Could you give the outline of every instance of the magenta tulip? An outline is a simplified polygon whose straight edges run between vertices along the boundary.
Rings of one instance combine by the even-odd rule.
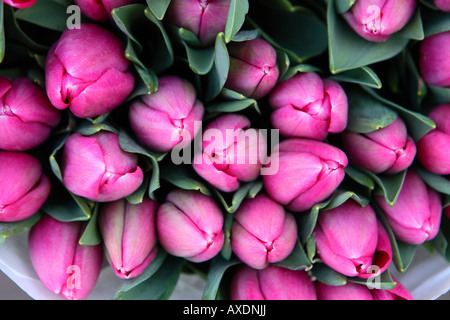
[[[70,192],[96,202],[106,202],[118,200],[131,194],[142,184],[144,175],[142,170],[138,165],[138,155],[123,151],[120,147],[118,134],[106,131],[100,131],[95,134],[90,136],[84,136],[78,133],[72,134],[67,140],[63,151],[62,164],[62,172],[63,182]]]
[[[417,0],[357,0],[349,10],[343,14],[344,19],[348,22],[349,26],[358,34],[366,40],[374,42],[383,42],[387,40],[394,34],[401,30],[410,20],[416,8],[417,4]]]
[[[392,251],[388,235],[382,224],[378,221],[374,211],[369,205],[363,207],[351,199],[336,208],[320,212],[314,234],[319,259],[328,266],[340,273],[350,277],[354,277],[369,278],[380,274],[388,268],[392,259]]]
[[[305,211],[310,209],[315,205],[332,195],[344,178],[345,174],[344,168],[348,165],[347,155],[339,149],[329,144],[318,141],[306,139],[288,139],[281,142],[272,152],[271,159],[277,162],[278,172],[272,175],[263,175],[264,186],[269,196],[283,205],[287,206],[288,209],[295,212]]]
[[[420,72],[424,80],[428,85],[440,87],[450,88],[450,65],[448,62],[450,58],[450,31],[446,31],[428,36],[421,42],[420,51],[420,62],[419,60]]]
[[[433,0],[434,3],[437,8],[442,11],[446,12],[450,12],[450,1],[448,0]]]
[[[429,171],[441,175],[445,175],[450,174],[450,126],[450,104],[445,104],[435,107],[427,116],[434,121],[436,125],[436,128],[430,131],[417,142],[417,157],[420,163]]]
[[[80,245],[79,240],[84,229],[82,222],[62,222],[46,215],[32,227],[29,233],[28,244],[31,261],[34,268],[39,278],[47,289],[54,293],[71,300],[80,300],[84,299],[89,295],[96,284],[99,276],[103,261],[103,251],[101,245]]]
[[[254,180],[260,175],[260,171],[267,151],[266,140],[259,130],[252,128],[250,121],[246,116],[235,114],[227,114],[220,117],[211,122],[203,132],[202,151],[195,154],[193,164],[194,170],[204,179],[221,191],[229,192],[237,190],[242,182],[249,182]]]
[[[38,160],[30,155],[20,152],[0,151],[0,212],[0,221],[5,222],[17,221],[25,219],[36,213],[46,201],[50,193],[51,185],[49,178],[42,172],[42,166]]]
[[[108,113],[122,104],[134,88],[134,77],[128,70],[130,62],[124,56],[125,47],[119,39],[110,31],[94,24],[82,23],[80,29],[66,29],[60,38],[51,48],[47,56],[45,72],[46,76],[46,87],[48,96],[54,107],[61,110],[69,108],[76,117],[83,118],[89,118]]]
[[[99,226],[106,249],[107,258],[117,276],[124,279],[129,279],[139,276],[153,260],[157,252],[156,220],[157,202],[148,198],[144,198],[142,202],[138,204],[132,204],[123,199],[103,204],[99,213]]]
[[[440,194],[432,188],[428,187],[416,172],[409,170],[406,174],[404,182],[395,204],[392,206],[386,203],[384,197],[377,195],[375,197],[376,201],[385,213],[388,221],[396,237],[400,240],[404,242],[417,245],[435,238],[439,230],[442,213],[442,206]]]
[[[239,208],[234,215],[234,220],[231,229],[231,246],[233,251],[239,259],[249,266],[255,269],[264,269],[271,263],[279,262],[285,259],[293,250],[297,240],[297,225],[293,215],[285,211],[284,207],[279,204],[264,194],[259,194],[254,198],[244,200]]]
[[[231,42],[228,46],[228,50],[230,57],[230,66],[227,79],[224,87],[242,94],[247,97],[255,99],[260,99],[267,95],[273,88],[277,82],[279,75],[279,69],[276,62],[277,56],[275,49],[265,40],[259,38],[241,42]]]
[[[417,148],[415,143],[411,137],[407,134],[407,129],[402,118],[397,118],[393,123],[385,127],[372,132],[362,134],[346,131],[342,134],[342,140],[344,148],[350,162],[358,166],[366,169],[376,174],[381,173],[392,174],[400,172],[408,168],[413,162],[417,152]]]
[[[302,270],[293,270],[273,265],[271,265],[262,270],[256,270],[245,265],[238,268],[231,281],[230,296],[230,300],[317,300],[316,290],[313,282],[306,271]]]
[[[30,79],[25,77],[12,80],[5,77],[0,77],[0,94],[1,98],[0,107],[0,149],[14,151],[25,151],[41,145],[50,136],[51,130],[58,125],[61,117],[60,112],[51,105],[48,99],[45,91],[33,83]]]
[[[340,133],[347,127],[348,107],[348,103],[346,94],[343,89],[337,82],[327,79],[321,79],[316,73],[310,72],[295,75],[295,76],[278,84],[269,96],[269,103],[274,110],[271,115],[271,121],[274,128],[280,130],[280,134],[287,137],[291,137],[308,138],[318,140],[324,140],[329,133]]]
[[[35,4],[36,0],[3,0],[3,2],[13,7],[20,9],[26,8],[30,7]]]
[[[167,252],[175,256],[181,257],[193,262],[204,262],[216,256],[222,248],[224,243],[223,222],[223,215],[220,208],[212,198],[203,194],[199,191],[195,191],[176,189],[168,194],[165,202],[159,208],[157,214],[156,223],[158,238],[161,244]]]
[[[89,18],[95,21],[106,21],[113,18],[111,13],[113,9],[128,5],[130,4],[137,3],[138,0],[74,0],[75,4],[79,6],[82,13]]]
[[[188,146],[192,141],[199,130],[193,123],[203,120],[204,108],[202,102],[196,98],[195,88],[187,81],[175,76],[167,76],[159,79],[158,91],[149,95],[145,95],[131,104],[129,111],[129,116],[130,124],[134,132],[141,143],[155,151],[167,152],[175,147],[180,148]]]

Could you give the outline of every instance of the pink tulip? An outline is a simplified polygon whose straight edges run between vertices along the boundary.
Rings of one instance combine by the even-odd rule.
[[[265,189],[269,196],[283,205],[287,206],[288,209],[295,212],[305,211],[310,209],[316,204],[324,200],[333,194],[344,178],[345,174],[344,168],[348,165],[347,155],[339,149],[327,143],[306,139],[288,139],[281,142],[274,150],[271,155],[272,161],[278,161],[277,165],[279,169],[277,173],[272,175],[263,175],[263,180]]]
[[[196,93],[192,84],[185,80],[175,76],[167,76],[159,79],[158,91],[149,95],[145,95],[131,104],[129,111],[129,117],[131,126],[139,141],[153,150],[158,151],[165,152],[169,151],[175,147],[182,148],[189,145],[193,140],[199,129],[194,126],[194,122],[203,120],[204,108],[202,102],[196,98]]]
[[[45,91],[33,83],[30,79],[25,77],[12,80],[5,77],[0,77],[0,94],[1,98],[0,107],[0,149],[15,151],[25,151],[31,149],[40,145],[50,136],[51,130],[58,125],[61,117],[59,111],[54,108],[49,102]]]
[[[122,104],[134,88],[134,76],[128,71],[129,63],[124,54],[125,47],[119,39],[108,30],[94,24],[82,23],[80,29],[66,29],[60,38],[51,48],[48,54],[45,69],[47,94],[54,107],[61,110],[69,108],[76,117],[83,118],[89,118],[108,113]]]
[[[351,163],[368,170],[376,174],[381,173],[392,174],[400,172],[408,168],[414,160],[417,150],[416,145],[411,137],[408,136],[406,126],[401,118],[397,118],[393,123],[385,127],[369,133],[362,134],[346,131],[342,134],[342,140],[345,151]]]
[[[317,300],[314,284],[305,270],[293,270],[273,265],[271,265],[262,270],[256,270],[251,268],[244,264],[238,268],[231,281],[230,300]]]
[[[194,157],[193,166],[194,170],[204,179],[219,190],[227,192],[236,191],[239,187],[241,182],[247,182],[255,180],[260,174],[262,163],[265,159],[266,151],[266,138],[256,129],[250,128],[251,124],[248,118],[242,115],[234,114],[226,114],[212,121],[203,132],[203,137],[202,152],[197,153]]]
[[[54,293],[71,300],[80,300],[85,299],[96,285],[103,261],[103,251],[101,245],[79,245],[79,239],[83,230],[83,226],[82,222],[61,222],[47,215],[32,227],[29,233],[28,244],[31,261],[34,268],[39,278],[47,289]]]
[[[450,104],[445,104],[435,107],[427,116],[434,121],[436,125],[436,128],[430,131],[417,142],[417,156],[420,163],[429,171],[441,175],[445,175],[450,174],[450,126]]]
[[[249,266],[255,269],[264,269],[271,263],[275,263],[284,260],[293,250],[297,240],[297,225],[293,215],[285,210],[282,206],[264,194],[259,194],[254,198],[245,200],[234,214],[234,220],[231,229],[231,246],[233,251],[240,260]]]
[[[280,134],[287,137],[291,137],[308,138],[318,140],[324,140],[329,133],[340,133],[347,127],[348,105],[347,96],[343,89],[337,82],[326,79],[321,79],[316,73],[310,72],[308,73],[298,74],[293,77],[278,84],[269,96],[269,103],[274,110],[271,115],[271,121],[274,128],[280,130]]]
[[[158,238],[161,244],[167,252],[175,256],[181,257],[193,262],[204,262],[216,256],[222,248],[224,243],[223,222],[223,215],[220,208],[211,197],[205,195],[198,191],[176,189],[168,194],[165,202],[159,208],[157,214],[156,223]]]
[[[354,277],[369,278],[380,274],[388,268],[392,259],[392,252],[389,238],[386,231],[382,225],[378,220],[373,209],[369,206],[363,207],[351,199],[336,208],[320,212],[316,227],[314,234],[317,250],[318,257],[327,265],[338,272],[347,276]]]
[[[427,84],[433,86],[450,88],[450,66],[448,62],[450,58],[450,31],[445,32],[438,33],[427,37],[421,42],[420,51],[420,58],[419,62],[420,72],[424,80]]]
[[[43,173],[41,164],[37,159],[25,153],[20,152],[0,151],[0,212],[0,221],[5,222],[17,221],[25,219],[36,213],[46,201],[50,193],[51,185],[49,178]]]
[[[350,9],[342,15],[353,30],[366,40],[374,42],[382,42],[387,40],[395,33],[401,30],[410,20],[416,8],[417,4],[417,0],[357,0]]]
[[[107,258],[117,276],[124,279],[128,279],[136,277],[141,274],[154,258],[157,252],[156,242],[157,242],[155,219],[158,205],[157,202],[148,198],[144,198],[142,202],[138,204],[132,204],[123,199],[103,204],[100,210],[99,217],[99,225],[104,244],[106,248]]]
[[[78,133],[72,134],[67,140],[63,151],[62,166],[62,170],[63,182],[70,192],[75,194],[97,202],[106,202],[118,200],[131,194],[142,184],[144,174],[142,170],[138,165],[138,155],[123,151],[120,147],[118,134],[106,131],[100,131],[95,134],[90,136],[84,136]]]
[[[166,13],[167,20],[172,24],[187,29],[196,35],[203,46],[208,46],[213,44],[218,33],[224,32],[231,0],[172,0]]]
[[[75,4],[79,6],[82,13],[89,18],[95,21],[106,21],[113,18],[111,13],[113,9],[128,5],[130,4],[137,3],[137,0],[74,0]]]
[[[440,194],[432,188],[428,187],[416,172],[408,170],[400,192],[396,201],[393,206],[388,205],[383,197],[378,195],[375,196],[376,201],[385,213],[388,221],[397,238],[404,242],[417,245],[429,240],[435,238],[439,230],[442,213],[442,207]]]
[[[277,55],[275,49],[265,40],[259,38],[242,42],[231,42],[228,46],[228,50],[230,57],[230,66],[225,87],[240,93],[247,97],[255,99],[260,99],[267,95],[274,87],[278,79],[279,73],[279,69],[276,63]]]
[[[30,7],[35,4],[36,0],[3,0],[3,2],[13,7],[21,9]]]
[[[436,7],[442,11],[446,12],[450,12],[450,1],[448,0],[433,0],[434,3]]]

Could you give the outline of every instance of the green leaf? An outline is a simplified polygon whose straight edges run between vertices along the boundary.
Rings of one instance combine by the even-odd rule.
[[[43,213],[40,211],[37,212],[30,217],[26,219],[14,222],[0,222],[0,246],[4,242],[7,237],[13,236],[19,234],[28,230],[42,217]]]
[[[205,288],[203,293],[202,300],[214,300],[216,299],[223,276],[228,268],[242,263],[240,260],[236,259],[229,260],[225,260],[221,255],[218,255],[211,260],[211,264],[207,275]]]
[[[390,290],[396,287],[397,283],[393,280],[389,272],[390,271],[386,271],[381,274],[381,275],[373,277],[368,279],[364,279],[356,277],[347,277],[348,281],[366,286],[370,288],[374,288],[384,290]]]
[[[437,87],[433,86],[427,85],[428,90],[427,99],[429,100],[429,104],[432,105],[437,105],[441,104],[450,103],[450,88]]]
[[[304,270],[308,271],[313,267],[310,260],[303,247],[299,240],[297,241],[295,246],[293,250],[289,256],[283,260],[274,264],[275,265],[286,268],[292,270]]]
[[[248,0],[231,0],[225,30],[224,34],[226,43],[230,42],[232,39],[238,32],[241,28],[245,20],[245,17],[249,9],[249,5]]]
[[[378,89],[382,88],[382,83],[378,76],[377,76],[373,70],[366,66],[358,68],[352,70],[344,71],[338,74],[331,76],[330,79],[337,81],[347,82],[352,83],[364,85],[374,88]]]
[[[259,113],[261,113],[258,106],[258,102],[254,99],[247,98],[245,99],[239,99],[226,101],[222,101],[214,103],[208,106],[206,110],[211,113],[232,113],[241,111],[251,107]]]
[[[180,165],[165,167],[161,168],[161,178],[171,183],[175,186],[182,189],[199,191],[205,195],[210,196],[212,195],[206,186],[193,172]]]
[[[333,286],[341,286],[346,284],[347,282],[347,277],[339,273],[333,269],[322,263],[315,263],[311,271],[316,280],[322,283]]]
[[[417,165],[414,169],[424,181],[428,186],[443,194],[450,195],[450,180],[445,177],[444,175],[440,175],[430,172],[422,167],[418,166]]]
[[[221,91],[227,79],[230,65],[230,61],[228,51],[226,45],[225,39],[223,33],[219,33],[216,38],[214,49],[215,49],[214,65],[212,69],[210,70],[206,76],[206,87],[205,100],[209,101],[215,98]]]
[[[257,194],[252,194],[251,191],[257,190],[259,191],[262,187],[262,181],[254,181],[241,185],[239,189],[232,194],[231,199],[231,203],[229,204],[226,198],[230,198],[225,196],[217,189],[213,189],[214,193],[219,199],[219,200],[225,208],[226,212],[233,213],[237,210],[246,197],[253,197]],[[257,186],[257,188],[254,187]]]
[[[48,29],[63,32],[67,27],[67,19],[69,18],[69,14],[67,12],[67,4],[63,4],[59,2],[52,0],[37,0],[35,4],[27,8],[15,10],[15,15],[16,19],[28,22]]]
[[[409,21],[404,28],[399,31],[399,35],[401,35],[404,37],[415,40],[423,40],[425,36],[424,33],[423,25],[421,17],[421,12],[420,7],[419,7]]]
[[[187,42],[183,42],[185,47],[188,61],[190,67],[195,73],[200,75],[204,75],[211,71],[214,65],[215,59],[215,47],[209,47],[199,48],[191,47]]]
[[[289,67],[283,74],[279,81],[283,81],[288,79],[294,76],[298,73],[317,72],[321,72],[320,68],[316,67],[312,65],[304,64],[297,64],[299,65],[289,66]]]
[[[438,10],[431,10],[427,8],[423,7],[422,16],[424,31],[425,36],[427,37],[431,35],[447,31],[450,31],[450,13],[445,12]]]
[[[85,229],[82,235],[79,240],[79,244],[82,245],[96,245],[100,244],[102,240],[99,232],[97,223],[98,219],[99,204],[96,204],[93,211],[92,216],[89,220]]]
[[[338,14],[342,14],[350,9],[356,1],[357,0],[336,0],[336,9]]]
[[[150,9],[155,16],[156,17],[161,21],[164,17],[168,7],[169,6],[171,1],[169,0],[147,0],[147,4]]]
[[[5,54],[6,41],[5,40],[4,19],[4,5],[3,1],[1,1],[0,6],[0,63],[3,61]]]
[[[385,200],[390,206],[394,205],[397,199],[403,185],[407,170],[405,170],[396,174],[390,174],[392,175],[384,174],[379,174],[377,175],[365,169],[359,168],[364,172],[372,179],[374,180],[377,185],[375,192],[384,196]]]
[[[360,170],[350,165],[344,169],[347,177],[348,176],[349,177],[363,186],[367,187],[370,191],[375,189],[375,183],[374,181],[371,177]]]

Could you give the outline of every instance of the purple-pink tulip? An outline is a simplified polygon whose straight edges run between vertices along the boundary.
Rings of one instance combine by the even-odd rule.
[[[187,29],[196,35],[203,46],[208,46],[213,44],[218,33],[225,31],[226,24],[231,0],[172,0],[166,13],[167,20],[172,24]]]
[[[13,80],[4,77],[0,77],[0,149],[14,151],[25,151],[31,149],[40,145],[50,136],[51,130],[59,124],[61,116],[59,111],[52,106],[49,101],[45,91],[32,82],[29,78],[24,77]]]
[[[36,213],[46,201],[50,193],[51,185],[49,178],[43,173],[41,164],[39,160],[28,154],[22,152],[0,151],[0,221],[5,222],[17,221],[25,219]]]
[[[205,195],[198,191],[177,189],[172,191],[168,194],[165,202],[158,209],[156,221],[157,232],[159,241],[167,252],[175,256],[181,257],[193,262],[203,262],[212,258],[218,254],[222,248],[224,243],[224,233],[222,229],[224,221],[222,212],[217,203],[210,197]]]
[[[416,8],[417,4],[417,0],[357,0],[349,10],[343,14],[344,19],[348,22],[349,26],[358,34],[366,40],[374,42],[383,42],[387,40],[394,34],[401,30],[410,20]]]
[[[134,88],[134,75],[128,70],[130,63],[124,55],[125,47],[118,37],[108,30],[95,24],[82,23],[79,29],[66,29],[60,38],[51,48],[47,56],[45,71],[46,77],[46,88],[49,99],[56,108],[61,110],[69,108],[76,117],[83,118],[95,117],[110,112],[122,104]]]
[[[366,279],[380,274],[388,268],[392,259],[392,251],[390,241],[387,233],[381,222],[379,222],[373,209],[368,205],[363,207],[350,198],[349,200],[337,207],[332,209],[320,212],[314,234],[318,257],[324,263],[333,269],[340,273],[350,277],[360,277]]]
[[[235,114],[227,114],[220,117],[211,122],[203,132],[202,151],[195,154],[193,164],[194,170],[204,179],[218,189],[225,192],[229,192],[237,190],[242,182],[247,182],[255,180],[259,175],[267,151],[266,140],[259,130],[252,128],[250,121],[246,116]]]
[[[230,58],[230,66],[227,79],[224,87],[242,94],[247,97],[255,99],[260,99],[267,95],[273,88],[277,82],[279,75],[279,69],[276,62],[277,56],[275,49],[265,40],[259,38],[241,42],[233,42],[228,45],[228,50]]]
[[[233,251],[240,260],[249,266],[255,269],[264,269],[271,263],[275,263],[284,260],[292,251],[297,241],[297,225],[293,214],[285,211],[284,207],[267,196],[263,194],[259,194],[254,198],[244,200],[239,208],[234,215],[234,220],[231,229],[231,247]]]
[[[119,138],[118,134],[107,131],[100,131],[90,136],[84,136],[79,133],[72,134],[67,140],[64,147],[62,158],[62,174],[63,182],[69,191],[75,194],[96,202],[106,202],[118,200],[129,195],[139,188],[143,181],[143,171],[138,165],[138,155],[126,152],[122,150],[119,144]]]
[[[425,183],[415,171],[409,170],[407,171],[403,184],[395,204],[392,206],[386,203],[384,197],[377,195],[375,197],[376,201],[385,213],[387,219],[397,239],[407,243],[419,245],[424,242],[435,238],[439,230],[442,213],[441,195],[435,190],[427,186]]]
[[[28,244],[29,252],[32,264],[39,278],[47,289],[54,293],[71,300],[83,300],[89,295],[96,284],[100,273],[103,261],[103,250],[101,244],[95,245],[80,245],[79,240],[85,227],[82,222],[63,222],[55,219],[50,216],[46,215],[31,228],[29,233]]]
[[[113,9],[128,5],[130,4],[137,3],[137,0],[74,0],[75,4],[79,6],[82,13],[87,17],[95,21],[107,21],[108,19],[112,19],[112,13],[111,13]]]
[[[430,131],[417,142],[417,157],[420,163],[429,171],[437,174],[444,175],[450,174],[450,108],[450,104],[445,104],[435,107],[427,116],[436,123],[436,128]]]
[[[420,51],[420,57],[419,62],[420,72],[423,79],[427,84],[432,86],[450,88],[450,66],[448,62],[450,58],[450,31],[446,31],[428,36],[421,42]]]
[[[99,226],[104,244],[106,248],[106,256],[111,266],[118,277],[125,279],[129,279],[139,276],[153,260],[157,252],[156,217],[156,213],[158,206],[157,202],[149,198],[144,198],[142,202],[137,204],[133,204],[124,199],[102,204],[99,214]]]
[[[30,7],[35,4],[36,0],[3,0],[3,2],[13,7],[20,9],[26,8]]]
[[[349,131],[345,131],[342,135],[342,140],[344,148],[350,162],[358,166],[366,169],[376,174],[381,173],[392,174],[400,172],[408,168],[413,162],[417,152],[416,144],[408,134],[404,121],[398,117],[393,123],[383,128],[368,133],[360,134]]]
[[[442,11],[446,12],[450,12],[450,1],[448,0],[433,0],[434,3],[437,8]]]
[[[344,168],[348,165],[348,160],[344,152],[332,145],[322,142],[308,139],[292,138],[283,141],[278,145],[274,149],[271,156],[271,162],[276,161],[279,169],[277,173],[270,175],[263,175],[263,180],[265,189],[269,196],[283,205],[287,206],[289,210],[296,212],[308,210],[333,194],[344,178],[345,174]]]
[[[314,284],[307,272],[303,270],[292,270],[282,267],[271,265],[262,270],[258,270],[251,268],[246,265],[243,265],[238,268],[231,281],[230,296],[230,300],[316,300],[317,296]]]
[[[200,128],[195,126],[195,122],[203,120],[204,107],[201,101],[196,98],[196,92],[194,86],[186,80],[175,76],[166,76],[159,79],[157,92],[147,95],[143,95],[140,99],[134,101],[130,107],[129,112],[129,118],[130,124],[139,141],[146,146],[156,151],[167,152],[175,147],[180,148],[186,147],[191,143]]]

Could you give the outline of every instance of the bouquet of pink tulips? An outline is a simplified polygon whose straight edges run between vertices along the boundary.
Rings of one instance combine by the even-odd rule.
[[[29,258],[36,275],[48,291],[68,299],[86,299],[99,282],[99,275],[106,267],[123,285],[110,295],[116,299],[170,299],[182,274],[197,274],[204,282],[203,300],[252,300],[411,299],[415,298],[391,271],[406,274],[420,246],[450,262],[450,0],[33,0],[2,0],[0,4],[0,237],[5,243],[19,233],[27,233]]]

